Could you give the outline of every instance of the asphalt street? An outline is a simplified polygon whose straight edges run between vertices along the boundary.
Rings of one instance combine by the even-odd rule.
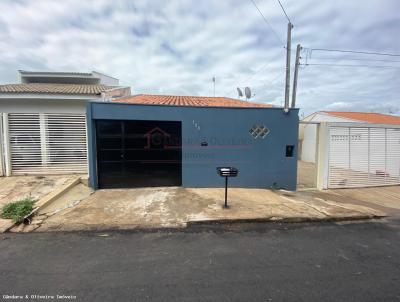
[[[63,301],[283,301],[400,301],[400,221],[383,221],[334,224],[267,224],[199,227],[185,231],[139,232],[113,232],[4,234],[0,235],[0,296],[4,301],[26,300],[50,301],[60,295]]]

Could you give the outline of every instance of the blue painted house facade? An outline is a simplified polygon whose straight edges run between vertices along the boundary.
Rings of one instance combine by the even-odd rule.
[[[230,180],[230,186],[249,188],[281,188],[296,190],[298,123],[298,109],[291,109],[286,114],[282,108],[270,107],[219,107],[191,105],[180,106],[170,105],[91,102],[87,106],[89,166],[89,183],[94,188],[105,188],[157,186],[210,187],[224,187],[224,181],[217,173],[216,168],[222,166],[233,166],[239,170],[239,176]]]

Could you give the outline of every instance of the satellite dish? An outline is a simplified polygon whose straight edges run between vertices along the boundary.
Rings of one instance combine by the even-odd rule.
[[[239,98],[242,97],[243,97],[243,92],[242,91],[238,86],[237,89]]]
[[[249,87],[245,87],[245,93],[246,99],[250,99],[251,97],[251,91]]]

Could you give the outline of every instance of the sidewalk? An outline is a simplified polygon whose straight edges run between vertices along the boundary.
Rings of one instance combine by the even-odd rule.
[[[88,230],[167,228],[182,228],[190,224],[209,222],[260,221],[276,221],[289,222],[362,219],[386,216],[381,211],[360,205],[341,203],[314,197],[313,193],[276,191],[261,189],[229,189],[228,197],[230,209],[223,209],[224,189],[153,188],[98,190],[74,206],[64,209],[42,221],[40,227],[35,231],[65,231]],[[65,201],[72,202],[68,198],[64,196]]]
[[[69,181],[74,176],[68,175],[57,175],[53,176],[22,176],[0,177],[0,209],[8,203],[22,199],[30,196],[38,200],[55,190]],[[4,219],[0,218],[0,233],[1,233],[14,224],[11,219]]]

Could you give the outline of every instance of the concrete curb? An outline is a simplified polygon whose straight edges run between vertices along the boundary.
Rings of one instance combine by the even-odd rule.
[[[0,229],[0,234],[3,233],[5,233],[15,225],[15,223],[11,221],[11,222],[4,227]]]
[[[327,223],[361,221],[379,219],[385,218],[387,216],[367,215],[356,215],[358,216],[336,217],[317,218],[305,217],[273,217],[257,218],[235,219],[223,219],[205,220],[189,221],[183,224],[174,226],[169,225],[164,227],[157,225],[152,226],[148,225],[144,226],[138,225],[133,225],[121,227],[116,225],[112,226],[100,225],[97,226],[93,225],[84,229],[79,230],[77,229],[68,230],[62,229],[56,229],[41,231],[34,231],[37,233],[68,233],[72,232],[79,233],[85,233],[92,232],[96,233],[117,232],[143,232],[147,233],[162,232],[181,232],[190,231],[199,227],[208,227],[230,225],[266,223],[272,224],[284,224],[291,225],[313,223]]]
[[[316,218],[308,217],[277,217],[255,218],[233,219],[213,219],[207,220],[187,221],[187,227],[211,224],[230,224],[253,223],[263,223],[267,222],[272,223],[297,223],[320,222],[329,222],[352,221],[374,219],[379,219],[387,217],[386,215],[369,215],[364,215],[349,216],[335,217]]]
[[[38,211],[48,205],[52,202],[58,198],[67,191],[82,181],[80,176],[74,178],[59,188],[51,192],[44,196],[37,202],[36,201],[35,207],[32,212],[25,216],[24,220],[28,219],[32,216]],[[10,225],[1,231],[0,233],[5,233],[9,231],[9,230],[18,224],[14,222],[10,222]]]

